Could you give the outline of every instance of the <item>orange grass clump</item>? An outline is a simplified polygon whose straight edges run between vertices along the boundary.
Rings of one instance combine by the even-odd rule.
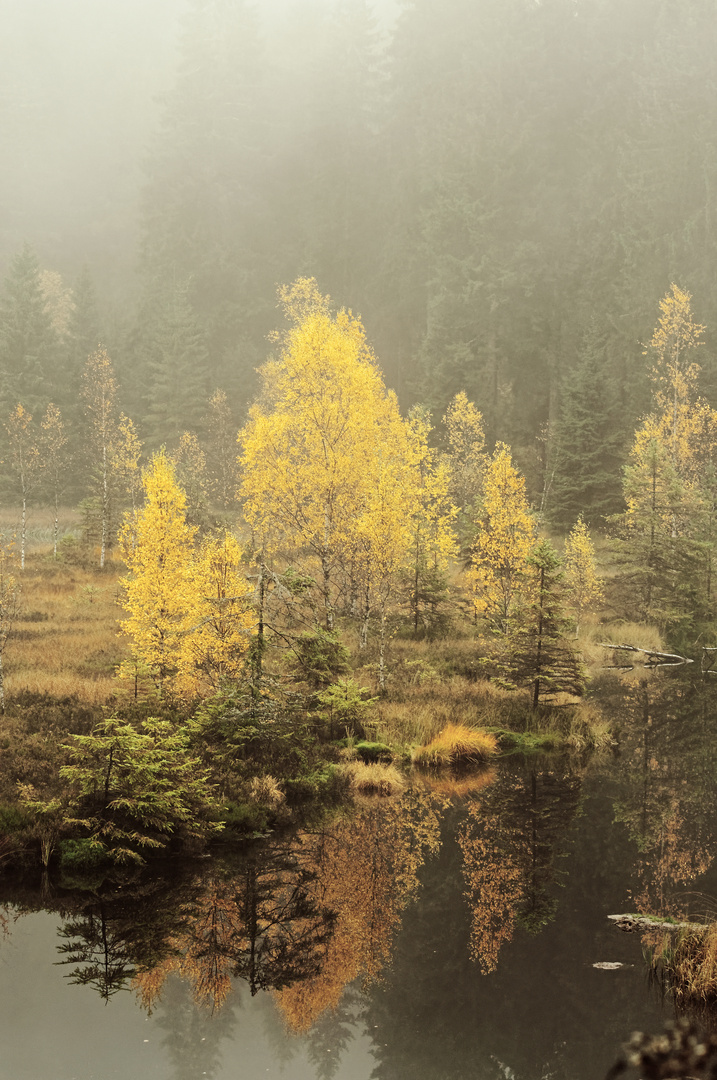
[[[395,766],[379,763],[365,763],[357,761],[344,766],[352,793],[362,795],[375,794],[387,796],[399,793],[405,787],[405,780],[403,776]]]
[[[416,765],[435,767],[484,762],[498,752],[497,736],[480,729],[473,729],[461,724],[449,723],[428,743],[413,751],[412,760]]]

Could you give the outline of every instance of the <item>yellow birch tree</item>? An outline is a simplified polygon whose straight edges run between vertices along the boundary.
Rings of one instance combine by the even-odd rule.
[[[186,497],[176,481],[173,467],[163,450],[154,455],[142,478],[146,500],[135,521],[127,519],[120,535],[120,545],[130,574],[123,581],[125,607],[129,614],[121,628],[133,638],[135,656],[150,669],[160,690],[182,691],[187,683],[184,638],[197,614],[197,595],[192,563],[195,529],[186,523]]]
[[[317,572],[326,629],[332,632],[339,595],[344,587],[345,571],[355,550],[355,527],[370,504],[381,469],[381,447],[391,444],[393,431],[400,422],[395,396],[386,390],[360,320],[344,309],[332,316],[328,297],[321,296],[314,279],[300,279],[279,293],[291,327],[279,338],[280,356],[262,369],[263,391],[239,437],[241,470],[240,496],[256,542],[269,553],[282,547],[309,556],[308,571]]]
[[[482,489],[483,480],[488,461],[486,450],[482,415],[473,402],[469,401],[465,392],[460,392],[452,400],[443,418],[446,427],[448,442],[446,461],[450,476],[450,493],[461,515],[475,514]]]
[[[700,346],[705,327],[695,322],[691,310],[691,295],[673,283],[670,292],[658,303],[661,313],[651,339],[643,352],[654,359],[653,378],[656,389],[656,404],[662,416],[662,423],[674,464],[679,466],[685,434],[685,416],[688,411],[700,368],[692,359],[693,351]]]
[[[490,628],[504,634],[509,632],[524,605],[528,571],[528,559],[535,542],[535,525],[530,513],[525,492],[525,480],[513,466],[510,447],[499,442],[485,473],[483,511],[473,549],[472,563],[468,577],[473,589],[476,613],[482,616]]]
[[[242,561],[242,551],[235,537],[226,531],[222,536],[205,538],[195,556],[193,564],[193,591],[196,598],[196,609],[193,613],[194,623],[186,632],[180,665],[187,679],[191,679],[194,673],[203,680],[209,689],[216,689],[228,680],[239,678],[242,674],[251,634],[255,626],[256,618],[250,608],[251,590]]]
[[[57,559],[58,540],[59,502],[68,473],[69,460],[68,441],[60,410],[54,403],[49,403],[47,407],[41,423],[42,430],[43,454],[50,480],[54,509],[53,536],[53,557]]]
[[[587,526],[581,516],[566,539],[564,565],[565,583],[569,599],[569,606],[575,615],[575,636],[578,637],[583,614],[603,598],[603,584],[597,573],[594,547]]]

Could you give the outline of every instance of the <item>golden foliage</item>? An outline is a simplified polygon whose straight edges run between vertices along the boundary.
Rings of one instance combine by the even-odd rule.
[[[323,906],[336,913],[336,922],[319,974],[274,995],[291,1032],[307,1032],[324,1010],[337,1007],[345,986],[362,976],[368,983],[377,979],[390,958],[393,937],[401,923],[401,911],[418,890],[418,871],[427,856],[436,854],[440,845],[440,809],[444,804],[424,789],[412,787],[396,799],[362,804],[350,818],[338,820],[319,836],[304,834],[306,864],[314,867],[317,874],[315,888]]]
[[[565,579],[570,605],[575,613],[577,634],[583,614],[588,611],[602,599],[604,591],[603,584],[597,573],[594,548],[587,525],[580,517],[565,541]]]
[[[123,581],[125,605],[129,615],[121,624],[123,630],[132,638],[135,654],[154,672],[159,685],[177,691],[184,688],[185,674],[181,660],[184,649],[184,637],[191,625],[189,620],[196,609],[196,596],[191,577],[191,570],[195,529],[187,525],[185,518],[186,498],[176,481],[173,468],[164,451],[159,451],[143,474],[146,501],[135,522],[128,518],[120,535],[122,551],[130,574]]]
[[[450,492],[457,506],[463,511],[475,505],[481,493],[488,458],[485,449],[485,439],[482,415],[463,391],[453,398],[443,418],[447,430],[449,450],[447,461],[450,477]]]
[[[143,475],[147,502],[136,516],[127,515],[121,537],[123,551],[130,573],[123,583],[128,618],[121,623],[123,630],[132,637],[135,657],[154,674],[159,686],[175,694],[194,694],[206,688],[216,688],[226,679],[240,675],[253,621],[248,608],[249,586],[243,570],[239,545],[231,534],[206,538],[197,551],[193,545],[197,529],[186,522],[186,497],[176,481],[173,465],[163,451],[158,452]]]
[[[414,514],[435,516],[429,505],[438,492],[430,491],[423,502],[420,465],[426,456],[425,440],[400,417],[395,395],[386,389],[360,320],[344,309],[332,316],[327,297],[320,296],[314,279],[301,279],[279,293],[292,326],[280,337],[280,358],[263,367],[263,392],[239,438],[242,473],[240,492],[246,519],[268,553],[283,546],[319,565],[321,595],[328,629],[332,629],[337,599],[347,579],[367,600],[374,591],[383,618],[397,572],[408,564]]]
[[[496,969],[501,948],[513,937],[518,909],[525,895],[525,868],[528,857],[527,847],[521,834],[500,812],[486,813],[486,808],[479,803],[468,806],[468,817],[460,832],[458,841],[463,855],[463,870],[466,887],[465,894],[471,910],[470,955],[486,975]]]
[[[483,511],[474,545],[472,563],[468,576],[474,593],[476,611],[485,619],[489,626],[504,633],[509,629],[523,604],[528,569],[527,561],[535,541],[535,526],[529,511],[525,490],[525,480],[513,466],[510,448],[503,443],[499,443],[485,473]]]

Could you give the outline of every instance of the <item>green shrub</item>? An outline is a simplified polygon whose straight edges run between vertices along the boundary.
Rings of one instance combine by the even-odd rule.
[[[31,818],[17,806],[4,804],[0,804],[0,834],[7,834],[20,832],[31,824]]]
[[[295,804],[318,799],[331,802],[339,800],[345,793],[347,786],[347,782],[340,769],[331,763],[303,777],[283,781],[288,804]]]
[[[60,866],[63,871],[82,871],[95,869],[107,863],[108,859],[107,851],[104,845],[90,839],[68,839],[61,841],[59,846],[60,852],[59,858]]]
[[[354,744],[354,748],[358,756],[364,763],[377,762],[390,763],[393,759],[393,753],[391,747],[384,743],[380,742],[360,741]]]
[[[231,834],[240,834],[246,836],[254,836],[266,833],[270,823],[270,813],[267,807],[254,803],[229,803],[220,816],[220,820],[225,823],[225,831],[220,839],[226,840],[231,839]]]
[[[349,670],[349,653],[345,646],[340,642],[337,634],[320,630],[303,634],[294,642],[294,667],[297,675],[313,689],[317,690],[328,685]]]
[[[316,695],[316,702],[323,708],[322,718],[329,723],[330,736],[341,730],[361,737],[364,733],[364,726],[377,699],[368,697],[369,691],[350,678],[340,679]]]

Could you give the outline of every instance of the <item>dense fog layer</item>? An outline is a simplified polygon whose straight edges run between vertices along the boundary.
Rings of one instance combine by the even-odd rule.
[[[708,327],[707,346],[701,350],[702,393],[716,389],[711,337],[717,320],[713,238],[717,166],[714,9],[706,0],[663,0],[426,0],[372,5],[361,0],[274,0],[256,7],[238,0],[156,0],[152,5],[84,0],[5,0],[0,48],[3,172],[1,180],[0,264],[7,270],[0,363],[6,373],[4,409],[24,393],[22,350],[8,344],[14,279],[48,270],[61,274],[61,288],[96,294],[95,326],[69,352],[66,336],[28,353],[46,384],[28,404],[41,409],[58,383],[75,384],[84,346],[100,336],[110,350],[127,407],[150,445],[197,423],[213,389],[226,389],[238,420],[256,389],[255,370],[268,353],[267,334],[276,324],[276,284],[315,275],[323,292],[360,312],[390,384],[397,388],[403,406],[425,400],[438,421],[452,395],[464,388],[484,414],[489,440],[511,441],[534,493],[546,489],[546,447],[576,374],[582,372],[584,397],[597,394],[596,421],[623,448],[650,398],[642,347],[655,323],[658,302],[673,281],[692,293],[696,317]],[[161,419],[169,383],[176,386],[171,425]],[[35,269],[16,263],[23,244]],[[600,373],[600,393],[586,383]]]

